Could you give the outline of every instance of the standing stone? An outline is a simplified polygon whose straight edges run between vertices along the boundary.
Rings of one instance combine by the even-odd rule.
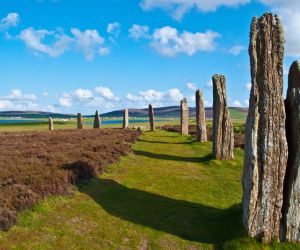
[[[200,142],[206,142],[207,140],[206,124],[205,111],[203,95],[202,91],[200,89],[196,91],[196,120],[197,136],[197,140]]]
[[[50,116],[48,121],[49,131],[53,131],[54,129],[54,125],[53,120]]]
[[[94,119],[94,123],[93,127],[94,129],[98,129],[101,128],[101,119],[99,115],[98,111],[96,111]]]
[[[78,113],[77,118],[77,129],[83,129],[83,118],[81,114],[82,113]]]
[[[289,152],[285,179],[284,183],[283,214],[282,226],[281,239],[296,242],[300,242],[300,65],[296,60],[290,68],[289,75],[287,97],[285,102],[286,110],[286,133]]]
[[[234,137],[233,128],[228,107],[226,91],[226,78],[222,75],[214,75],[212,79],[213,83],[213,147],[212,151],[214,159],[223,160],[229,160],[234,158],[233,150],[234,148]]]
[[[123,122],[123,129],[127,129],[129,126],[129,113],[128,109],[124,109]]]
[[[186,98],[185,98],[181,100],[181,134],[184,135],[188,135],[189,131],[189,109]]]
[[[151,131],[155,131],[154,117],[154,113],[153,108],[151,104],[149,104],[149,115],[150,127]]]
[[[250,41],[249,52],[250,56],[252,85],[249,104],[249,108],[245,131],[245,144],[243,178],[243,224],[249,236],[257,238],[266,243],[271,241],[272,238],[279,238],[280,223],[283,198],[283,184],[287,161],[287,144],[285,128],[285,111],[283,99],[283,68],[284,46],[283,28],[278,17],[266,12],[260,19],[254,18],[251,25]]]

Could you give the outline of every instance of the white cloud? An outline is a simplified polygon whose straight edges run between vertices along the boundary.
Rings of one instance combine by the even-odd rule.
[[[48,92],[44,92],[41,94],[45,97],[47,97],[49,95]]]
[[[110,49],[106,47],[103,47],[99,49],[99,53],[101,56],[105,56],[110,54]]]
[[[215,48],[215,39],[220,36],[218,33],[211,31],[207,31],[204,33],[195,32],[197,33],[192,33],[185,31],[179,33],[176,29],[169,26],[165,26],[165,27],[155,30],[152,36],[152,41],[151,46],[159,53],[164,56],[173,57],[180,53],[184,53],[190,56],[194,54],[199,51],[213,51]]]
[[[294,57],[300,57],[300,31],[299,27],[300,19],[300,1],[296,0],[258,0],[262,3],[270,7],[271,7],[272,11],[279,15],[284,27],[285,32],[286,44],[285,43],[286,51],[286,55]]]
[[[72,105],[72,101],[71,96],[67,93],[63,93],[63,96],[60,98],[58,100],[59,105],[63,107],[71,107]]]
[[[208,88],[213,88],[213,84],[212,80],[210,80],[204,85]]]
[[[0,110],[4,110],[12,108],[12,106],[13,106],[11,101],[5,100],[0,100]]]
[[[212,102],[208,101],[209,100],[204,99],[204,103],[205,107],[212,107],[213,103],[212,105]]]
[[[93,91],[89,89],[78,88],[68,93],[63,93],[61,97],[59,98],[58,99],[58,104],[55,106],[61,106],[66,108],[75,107],[79,110],[85,108],[98,108],[100,107],[104,109],[105,108],[110,109],[114,107],[118,107],[120,105],[119,100],[109,88],[105,87],[95,87]],[[96,94],[100,95],[101,96],[96,96]]]
[[[72,105],[71,100],[67,98],[62,98],[64,97],[60,98],[59,98],[58,102],[60,103],[58,104],[64,107],[71,107]]]
[[[30,110],[35,109],[38,107],[37,102],[36,104],[37,99],[36,95],[32,94],[23,94],[21,90],[19,89],[12,89],[10,94],[6,96],[0,98],[0,109],[21,110]]]
[[[78,88],[80,89],[73,90],[75,91],[72,94],[75,98],[77,101],[84,101],[93,99],[93,94],[90,90],[86,89]]]
[[[143,26],[135,24],[129,29],[129,37],[135,40],[139,40],[141,38],[148,38],[149,36],[149,27],[147,26]]]
[[[11,92],[11,94],[3,98],[3,99],[7,100],[23,102],[21,101],[36,101],[37,99],[36,95],[32,94],[23,94],[21,90],[19,89],[12,89]]]
[[[195,7],[199,11],[205,12],[214,11],[221,6],[226,6],[233,7],[237,6],[241,4],[245,4],[250,2],[250,0],[144,0],[140,3],[143,10],[147,11],[151,10],[155,8],[160,8],[166,10],[171,13],[172,17],[177,20],[180,20],[183,16],[186,13]]]
[[[134,94],[129,93],[126,95],[126,99],[129,101],[134,102],[142,101],[142,97],[133,95]]]
[[[115,96],[115,95],[110,88],[101,86],[97,86],[99,87],[95,87],[95,92],[104,98],[108,100],[115,101],[119,101],[119,98]]]
[[[235,56],[239,55],[241,51],[245,50],[247,48],[244,46],[239,45],[235,46],[229,49],[229,53]]]
[[[191,95],[190,97],[189,95],[189,101],[194,102],[195,102],[196,98],[195,95]]]
[[[234,107],[242,107],[242,105],[239,100],[235,100],[232,105]]]
[[[107,32],[115,37],[118,37],[121,31],[121,24],[117,22],[112,22],[114,23],[109,23],[107,27]]]
[[[288,76],[289,72],[289,67],[287,67],[284,63],[283,72],[284,76]]]
[[[174,89],[170,89],[164,92],[159,91],[151,89],[150,89],[146,91],[142,91],[135,95],[128,93],[126,97],[127,101],[138,103],[141,107],[150,103],[155,103],[157,107],[158,106],[172,104],[178,104],[181,99],[183,98],[183,94],[181,93],[179,89],[175,88]]]
[[[139,92],[139,94],[142,98],[144,100],[148,102],[158,101],[162,100],[163,96],[164,98],[164,93],[160,92],[161,91],[156,91],[152,89],[142,92]]]
[[[56,112],[56,108],[52,105],[47,105],[46,109],[44,109],[48,112]]]
[[[99,35],[98,31],[89,29],[82,31],[77,28],[71,28],[71,35],[66,35],[62,29],[58,28],[54,31],[43,29],[37,30],[30,26],[29,28],[22,30],[18,36],[18,38],[24,42],[28,48],[32,50],[35,53],[44,53],[52,57],[57,57],[63,55],[67,51],[73,49],[83,53],[87,61],[93,61],[95,54],[103,56],[110,54],[110,49],[104,46],[105,39]]]
[[[190,82],[186,84],[188,88],[189,89],[195,91],[196,91],[197,88],[195,83]]]
[[[246,86],[245,86],[248,91],[250,91],[252,86],[252,84],[251,83],[247,83]]]
[[[133,95],[130,93],[126,95],[127,100],[135,102],[139,101],[148,102],[161,101],[164,97],[165,93],[151,89],[150,89],[146,91],[141,91],[137,96]]]
[[[18,24],[20,20],[20,17],[18,13],[8,13],[6,17],[1,19],[0,22],[0,31],[2,30],[6,30],[12,27],[16,27]]]
[[[69,49],[69,46],[72,41],[72,39],[66,35],[58,32],[45,30],[45,29],[36,30],[32,27],[30,27],[26,29],[21,31],[20,35],[18,37],[25,43],[27,47],[36,52],[41,52],[47,54],[51,57],[57,57],[61,55],[67,50]],[[44,42],[45,38],[50,36],[53,40],[53,41],[52,45],[48,45]]]
[[[84,53],[86,60],[91,61],[93,60],[95,53],[100,52],[97,54],[101,54],[101,50],[100,49],[101,47],[104,43],[104,38],[100,36],[97,30],[92,30],[88,29],[84,31],[80,31],[80,30],[76,28],[71,28],[71,32],[74,36],[77,49],[82,52]]]
[[[182,99],[183,99],[183,95],[180,91],[179,89],[175,88],[173,89],[168,90],[166,96],[170,98],[172,100],[178,102]]]

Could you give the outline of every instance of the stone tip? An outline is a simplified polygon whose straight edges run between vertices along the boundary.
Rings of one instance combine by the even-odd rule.
[[[182,105],[184,103],[187,103],[187,99],[185,98],[184,97],[181,101]]]
[[[293,62],[289,70],[288,81],[288,88],[296,88],[300,87],[300,67],[299,60],[298,62],[297,60]]]
[[[264,27],[266,24],[267,23],[271,23],[274,28],[275,26],[279,33],[279,41],[282,48],[285,42],[283,25],[282,24],[279,16],[275,14],[269,12],[265,12],[258,20],[256,17],[256,22],[253,21],[255,21],[254,17],[253,19],[251,27],[251,32],[254,31],[256,30],[254,29],[258,29],[257,24],[259,25],[261,29],[264,29]],[[283,51],[283,48],[282,49]]]
[[[215,81],[222,79],[225,79],[225,76],[220,74],[215,74],[212,76],[212,80]]]
[[[203,91],[201,89],[197,89],[196,91],[196,95],[202,95]]]
[[[300,65],[298,60],[295,60],[292,64],[290,68],[290,69],[294,68],[299,71],[300,71]]]

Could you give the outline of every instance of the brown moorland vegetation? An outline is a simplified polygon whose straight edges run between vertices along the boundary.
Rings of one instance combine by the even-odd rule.
[[[239,133],[235,132],[234,135],[234,145],[237,149],[238,148],[244,149],[245,141],[245,136],[243,133]],[[180,125],[166,125],[159,128],[171,132],[176,132],[180,133],[181,129]],[[195,137],[196,137],[196,125],[189,125],[189,134]],[[212,129],[211,127],[207,127],[207,137],[210,142],[212,139]]]
[[[0,160],[0,230],[8,230],[16,221],[18,212],[31,207],[46,196],[54,194],[67,194],[71,184],[75,184],[82,180],[88,179],[102,172],[104,167],[109,164],[116,162],[119,158],[131,152],[131,146],[139,136],[139,132],[131,130],[115,129],[106,129],[104,130],[69,130],[45,132],[28,132],[0,133],[0,150],[1,148]]]

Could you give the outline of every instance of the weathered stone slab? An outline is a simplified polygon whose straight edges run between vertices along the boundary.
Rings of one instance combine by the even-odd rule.
[[[80,112],[79,114],[78,112],[77,117],[77,129],[83,129],[83,118]]]
[[[185,98],[181,100],[181,134],[184,135],[188,135],[189,131],[189,109],[186,98]]]
[[[129,127],[129,113],[128,109],[124,109],[123,120],[123,128],[126,129]]]
[[[296,60],[290,68],[289,75],[287,97],[285,102],[286,112],[286,131],[288,147],[289,152],[284,186],[283,209],[282,208],[283,213],[281,239],[294,242],[300,242],[300,65]]]
[[[249,104],[249,108],[245,131],[246,136],[244,159],[243,182],[243,224],[249,236],[255,237],[264,242],[269,242],[273,238],[279,238],[280,223],[283,198],[283,184],[287,161],[287,145],[285,127],[285,111],[283,99],[283,67],[284,45],[283,29],[280,21],[278,17],[266,12],[260,19],[254,18],[251,25],[250,41],[249,52],[250,56],[252,85]]]
[[[234,137],[233,128],[228,107],[226,91],[226,78],[222,75],[215,75],[212,77],[213,85],[213,145],[212,154],[215,159],[224,160],[229,160],[234,158],[233,150],[234,148]]]
[[[48,122],[49,131],[53,131],[54,129],[54,125],[53,120],[50,116]]]
[[[206,124],[205,109],[204,102],[203,93],[200,89],[196,91],[196,118],[197,136],[197,140],[200,142],[206,142],[207,140]]]
[[[154,115],[154,111],[152,106],[150,103],[149,108],[149,115],[150,129],[151,131],[155,131]]]
[[[95,113],[94,119],[94,123],[93,127],[94,129],[98,129],[101,128],[101,119],[99,114],[97,110]]]

